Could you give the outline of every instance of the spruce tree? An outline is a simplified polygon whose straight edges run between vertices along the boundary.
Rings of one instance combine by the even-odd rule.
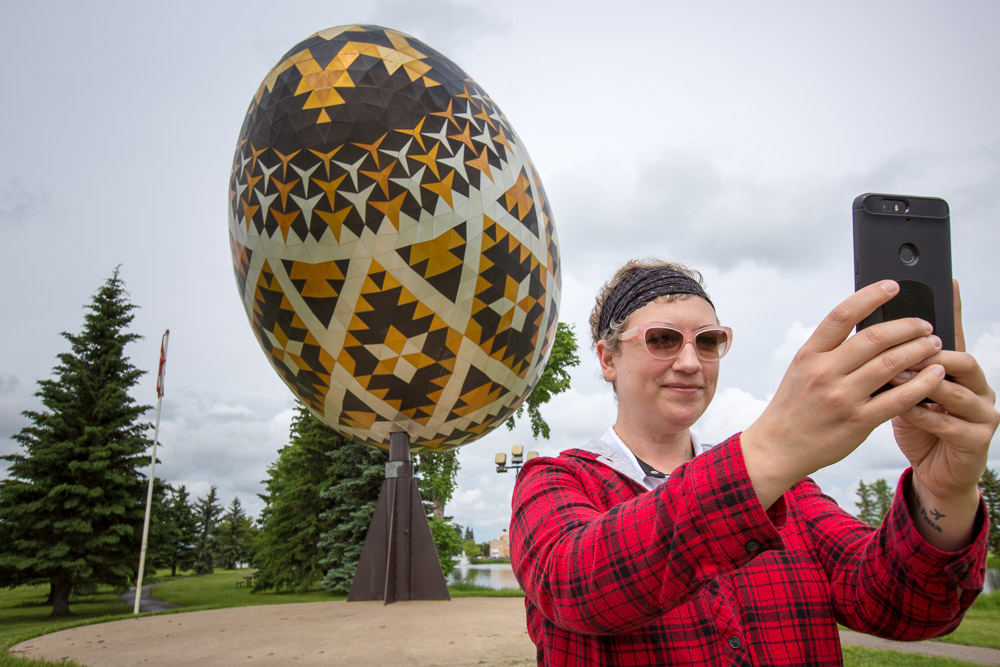
[[[171,497],[175,490],[158,476],[154,481],[154,485],[149,533],[147,543],[146,571],[151,572],[161,568],[166,568],[170,566],[173,549],[176,542],[179,538],[179,529],[170,510]]]
[[[330,528],[329,521],[320,517],[333,506],[333,500],[322,495],[329,483],[328,470],[331,464],[330,453],[344,443],[339,436],[299,404],[291,425],[289,444],[279,451],[277,461],[268,468],[269,478],[265,481],[267,493],[260,497],[266,502],[260,520],[260,529],[254,563],[257,569],[254,585],[255,590],[277,589],[306,590],[320,581],[326,572],[321,563],[327,554],[319,545],[321,538]]]
[[[339,445],[330,453],[330,463],[327,469],[329,483],[321,495],[330,505],[320,518],[330,527],[321,537],[319,546],[326,554],[321,564],[327,571],[322,583],[324,590],[336,593],[346,593],[350,590],[385,475],[385,464],[388,460],[387,452],[341,438]]]
[[[877,526],[877,521],[872,490],[871,486],[865,484],[863,480],[859,480],[859,485],[856,492],[857,498],[856,502],[858,509],[857,519],[873,527]]]
[[[1000,478],[994,470],[986,468],[979,484],[987,510],[989,522],[988,548],[996,557],[1000,558]]]
[[[195,512],[197,528],[197,540],[193,568],[197,574],[211,574],[214,570],[216,559],[216,534],[222,509],[218,502],[217,487],[213,485],[206,497],[197,499]]]
[[[892,489],[884,478],[879,478],[870,487],[873,500],[873,507],[877,520],[875,526],[880,526],[882,522],[892,505],[894,493]]]
[[[172,492],[167,512],[170,516],[170,520],[176,531],[176,538],[170,545],[170,553],[167,566],[171,568],[171,576],[176,576],[179,570],[188,570],[193,568],[195,561],[199,534],[197,517],[195,509],[191,504],[189,495],[186,486],[182,485]]]
[[[219,525],[216,536],[216,561],[226,569],[235,569],[239,563],[248,563],[251,555],[252,520],[247,516],[238,497],[236,496],[223,516]]]
[[[62,333],[71,350],[60,354],[51,378],[37,382],[42,409],[22,413],[31,423],[13,437],[25,451],[1,457],[9,463],[8,478],[0,483],[0,586],[11,586],[31,582],[50,582],[54,616],[68,615],[70,591],[105,584],[123,588],[135,575],[143,520],[146,483],[142,471],[150,463],[146,453],[150,443],[144,435],[149,426],[139,420],[150,406],[136,404],[129,393],[144,373],[133,366],[126,353],[125,346],[141,337],[128,331],[134,310],[117,269],[91,298],[80,334]]]

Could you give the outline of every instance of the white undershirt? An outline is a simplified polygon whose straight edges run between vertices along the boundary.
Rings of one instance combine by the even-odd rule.
[[[650,490],[657,487],[667,481],[669,475],[662,477],[653,477],[646,475],[639,463],[637,457],[621,439],[611,425],[601,438],[602,442],[619,450],[637,473],[636,478],[641,478],[645,486]],[[690,431],[690,437],[692,449],[692,458],[712,448],[713,445],[700,443],[694,433]]]

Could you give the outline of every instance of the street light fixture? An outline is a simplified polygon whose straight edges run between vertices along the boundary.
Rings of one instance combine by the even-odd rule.
[[[518,473],[525,462],[537,457],[539,455],[537,451],[530,451],[525,455],[523,445],[514,445],[511,449],[511,463],[507,466],[507,455],[501,452],[495,455],[496,473],[505,473],[509,470],[516,470]]]

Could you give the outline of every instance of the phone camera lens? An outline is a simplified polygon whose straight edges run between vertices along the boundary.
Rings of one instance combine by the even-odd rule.
[[[884,213],[896,214],[908,212],[908,208],[905,202],[900,200],[884,199],[879,202],[880,211]]]
[[[906,266],[914,266],[919,260],[919,250],[912,244],[906,243],[899,248],[899,258]]]

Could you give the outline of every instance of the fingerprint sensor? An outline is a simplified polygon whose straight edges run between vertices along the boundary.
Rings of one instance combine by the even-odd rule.
[[[916,246],[907,242],[899,248],[899,258],[906,266],[914,266],[919,260],[919,252]]]

